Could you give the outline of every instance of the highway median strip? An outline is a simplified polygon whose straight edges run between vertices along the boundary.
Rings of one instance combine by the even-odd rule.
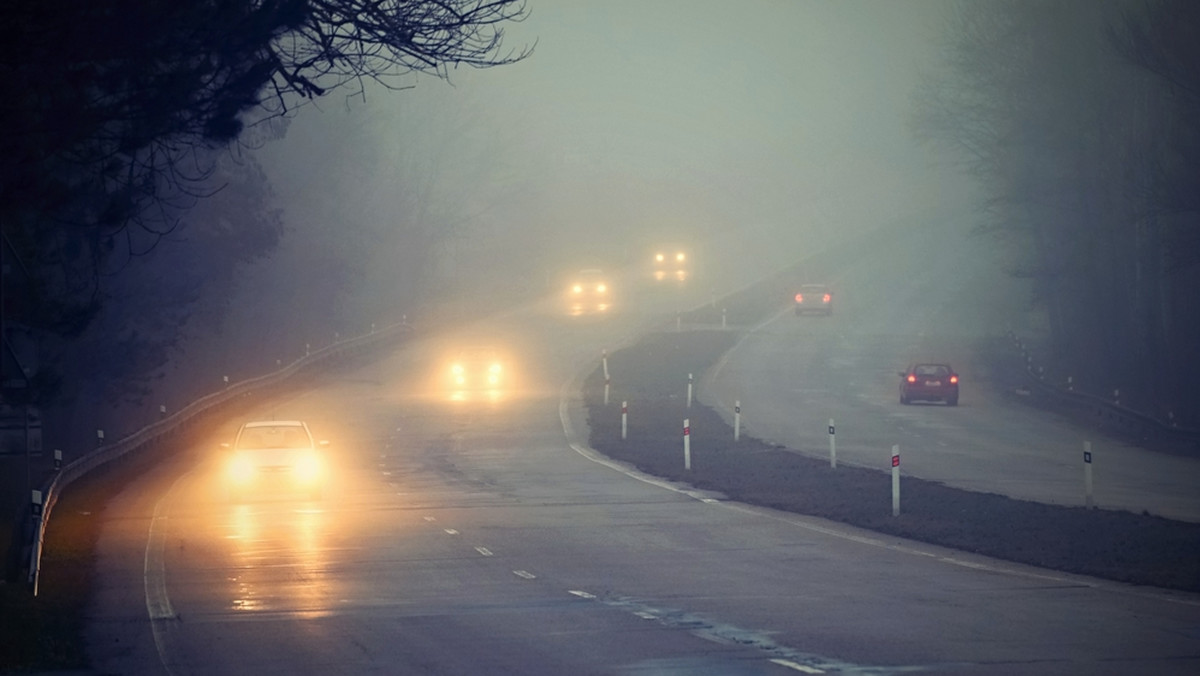
[[[655,333],[607,356],[612,390],[609,405],[604,404],[604,374],[599,366],[584,382],[583,399],[589,422],[589,446],[611,458],[633,465],[644,473],[726,495],[733,500],[832,520],[888,534],[1015,562],[1127,583],[1200,592],[1200,524],[1122,511],[1043,504],[990,493],[973,492],[914,477],[904,476],[904,512],[893,518],[888,472],[847,465],[831,469],[828,461],[757,440],[743,431],[735,443],[732,428],[712,409],[693,400],[690,407],[677,390],[678,373],[702,373],[721,358],[737,339],[738,333],[714,330]],[[685,470],[681,423],[688,419],[690,470]],[[629,401],[626,439],[622,440],[621,401]]]

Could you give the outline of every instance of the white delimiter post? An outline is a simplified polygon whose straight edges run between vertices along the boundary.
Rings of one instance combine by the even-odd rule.
[[[830,457],[830,468],[836,468],[836,455],[835,428],[834,419],[829,419],[828,426]]]
[[[621,437],[624,441],[627,437],[627,420],[628,406],[627,401],[623,400],[621,407]]]
[[[602,350],[602,366],[605,385],[604,394],[604,404],[606,407],[609,403],[610,389],[610,378],[607,359],[607,349]]]
[[[685,418],[683,425],[684,460],[685,464],[685,469],[690,471],[691,467],[690,446],[690,420]]]
[[[740,436],[740,419],[741,415],[740,410],[740,400],[735,400],[734,414],[734,441],[737,442]]]
[[[900,512],[900,480],[899,469],[900,461],[898,445],[893,445],[892,450],[891,462],[892,468],[892,510],[893,516],[898,516]]]
[[[1091,445],[1090,441],[1084,441],[1084,469],[1085,491],[1085,503],[1087,508],[1090,509],[1094,507],[1093,488],[1092,461]]]
[[[688,373],[687,393],[686,400],[686,406],[689,410],[692,402],[693,386],[693,373]]]

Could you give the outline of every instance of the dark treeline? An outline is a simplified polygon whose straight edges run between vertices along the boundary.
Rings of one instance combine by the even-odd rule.
[[[279,218],[261,198],[270,190],[252,160],[236,166],[237,144],[276,133],[270,125],[306,102],[339,90],[345,96],[361,95],[366,80],[394,88],[410,87],[413,74],[443,77],[454,66],[486,67],[519,61],[528,51],[508,51],[502,41],[505,24],[525,18],[524,0],[387,1],[383,0],[11,0],[0,4],[0,23],[6,30],[0,49],[0,222],[3,237],[4,403],[48,405],[60,396],[71,351],[114,295],[138,293],[114,287],[112,280],[166,238],[180,239],[179,225],[196,204],[218,194],[225,205],[208,220],[192,219],[187,239],[204,244],[194,267],[177,260],[177,274],[149,292],[176,291],[157,300],[153,318],[140,313],[141,324],[120,321],[108,342],[91,340],[91,361],[112,378],[149,373],[167,360],[171,333],[194,312],[190,302],[212,274],[224,285],[237,266],[272,251],[281,236]]]
[[[931,73],[917,94],[916,126],[921,136],[957,149],[982,186],[983,233],[996,239],[1013,274],[1030,280],[1037,316],[1043,317],[1049,354],[1034,355],[1052,367],[1055,379],[1071,375],[1078,387],[1105,396],[1119,387],[1122,401],[1164,420],[1173,415],[1180,424],[1200,425],[1200,192],[1200,3],[1183,0],[1126,1],[1122,0],[999,0],[961,3],[950,17],[941,71]]]

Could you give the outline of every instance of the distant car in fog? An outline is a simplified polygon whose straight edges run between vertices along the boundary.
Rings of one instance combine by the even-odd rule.
[[[691,255],[685,247],[670,245],[655,249],[652,258],[653,279],[658,282],[669,281],[686,281],[691,275],[693,261]]]
[[[957,406],[959,398],[959,376],[949,364],[941,363],[917,363],[900,372],[901,380],[899,388],[899,402],[906,405],[916,401],[941,401],[950,406]]]
[[[572,316],[607,313],[611,308],[613,292],[609,278],[602,270],[594,268],[581,270],[573,276],[567,288],[567,303],[568,313]]]
[[[224,443],[220,446],[232,452],[228,459],[227,476],[230,496],[236,500],[244,500],[256,494],[273,493],[299,493],[315,499],[321,498],[327,481],[327,459],[324,454],[328,441],[316,441],[307,424],[298,420],[247,421],[239,429],[232,444]]]
[[[507,374],[501,354],[495,348],[484,346],[473,346],[460,351],[451,364],[449,376],[451,384],[455,389],[496,389],[503,386]]]
[[[806,284],[801,286],[794,297],[795,307],[795,312],[797,316],[807,312],[819,313],[829,315],[833,314],[833,291],[825,284]]]

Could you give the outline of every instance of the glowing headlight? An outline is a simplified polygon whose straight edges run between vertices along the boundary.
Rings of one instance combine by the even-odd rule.
[[[656,261],[659,262],[663,262],[665,258],[663,254],[659,253],[660,254],[656,254]]]
[[[463,366],[460,364],[454,364],[451,369],[452,373],[456,375],[461,375],[463,372]]]
[[[572,289],[574,293],[580,293],[584,290],[583,289],[582,285],[578,284],[575,284]]]
[[[597,285],[597,289],[596,289],[598,293],[604,293],[608,290],[607,289],[606,285],[602,283],[602,284]]]
[[[493,374],[498,374],[503,369],[499,363],[492,363],[489,368],[489,372]]]
[[[319,478],[321,471],[321,464],[319,458],[314,455],[304,455],[299,458],[294,467],[295,474],[297,479],[304,482],[310,482]]]
[[[246,482],[253,478],[255,471],[255,464],[247,457],[240,455],[235,457],[230,464],[229,470],[230,476],[234,481],[241,482]]]
[[[681,262],[685,260],[685,254],[683,253],[678,253],[676,256],[676,261]]]

